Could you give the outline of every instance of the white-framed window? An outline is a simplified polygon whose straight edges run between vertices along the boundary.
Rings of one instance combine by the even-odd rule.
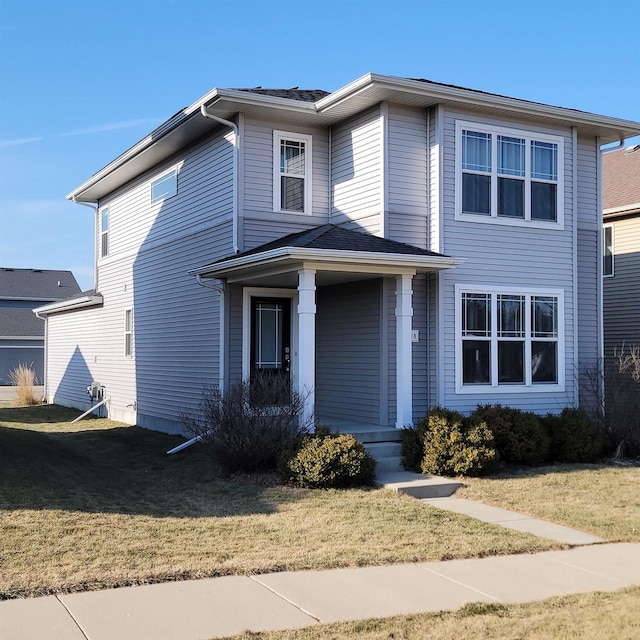
[[[456,217],[461,219],[502,224],[536,226],[548,228],[559,228],[563,227],[564,185],[563,165],[564,161],[564,141],[562,137],[491,126],[472,122],[456,121]]]
[[[310,135],[298,134],[274,130],[274,211],[311,214],[311,173],[312,139]]]
[[[131,357],[133,349],[133,310],[129,308],[124,310],[124,357]]]
[[[555,391],[564,389],[564,295],[562,290],[548,290],[456,285],[456,389],[458,393],[495,393],[531,391]]]
[[[177,169],[172,169],[172,170],[151,182],[151,186],[150,190],[151,194],[151,203],[166,199],[176,195],[178,190],[177,179]]]
[[[109,208],[103,208],[100,212],[100,257],[104,258],[104,257],[108,256],[108,250],[109,246],[108,239],[109,215]]]
[[[603,277],[610,277],[614,276],[615,263],[614,260],[614,230],[613,225],[604,225],[603,230],[602,248],[603,252]]]

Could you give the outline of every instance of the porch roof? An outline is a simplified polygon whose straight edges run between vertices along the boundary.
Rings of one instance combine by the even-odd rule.
[[[454,267],[464,261],[411,245],[375,236],[369,233],[351,230],[331,224],[326,224],[300,232],[288,235],[239,254],[228,257],[190,271],[192,275],[210,278],[225,279],[230,282],[247,281],[257,281],[268,286],[281,285],[287,280],[293,280],[289,284],[294,285],[293,277],[300,268],[314,269],[318,272],[318,285],[380,276],[423,273]]]

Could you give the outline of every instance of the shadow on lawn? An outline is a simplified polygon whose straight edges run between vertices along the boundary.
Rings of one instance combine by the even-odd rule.
[[[0,409],[0,510],[60,510],[90,513],[112,513],[161,517],[215,517],[274,513],[282,503],[295,500],[299,492],[283,487],[267,487],[248,481],[229,481],[222,478],[212,462],[197,445],[173,456],[167,456],[165,452],[183,440],[178,437],[128,426],[119,427],[103,420],[90,420],[79,430],[64,430],[64,424],[57,430],[31,430],[28,425],[36,422],[37,407],[28,410]],[[6,411],[24,411],[23,418],[29,413],[33,419],[7,418]],[[56,422],[60,422],[62,412],[56,411]]]

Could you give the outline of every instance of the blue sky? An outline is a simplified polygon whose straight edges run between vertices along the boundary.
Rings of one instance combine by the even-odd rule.
[[[367,72],[428,79],[633,120],[640,120],[640,40],[636,31],[640,20],[640,3],[635,0],[581,1],[397,0],[256,1],[180,0],[0,0],[0,266],[72,269],[84,290],[93,285],[92,211],[65,201],[64,196],[161,122],[214,87],[290,87],[336,89]]]

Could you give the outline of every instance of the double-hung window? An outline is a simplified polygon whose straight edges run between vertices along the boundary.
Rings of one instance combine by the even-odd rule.
[[[456,306],[458,391],[463,392],[501,390],[542,390],[563,385],[564,375],[562,364],[562,311],[563,295],[561,291],[521,291],[514,289],[500,289],[468,288],[458,285]]]
[[[274,131],[274,210],[280,212],[311,213],[310,197],[311,191],[311,136],[278,131]]]
[[[126,309],[124,313],[124,353],[125,357],[132,357],[133,341],[133,309]]]
[[[561,225],[563,204],[562,187],[563,138],[559,137],[485,126],[476,123],[458,122],[456,126],[456,216],[468,220],[496,222],[506,224],[528,224],[557,227]]]
[[[613,225],[605,225],[603,228],[603,277],[610,277],[614,275],[614,246]]]
[[[100,213],[100,256],[103,258],[108,255],[108,246],[109,248],[108,239],[109,213],[109,208],[103,208]]]

